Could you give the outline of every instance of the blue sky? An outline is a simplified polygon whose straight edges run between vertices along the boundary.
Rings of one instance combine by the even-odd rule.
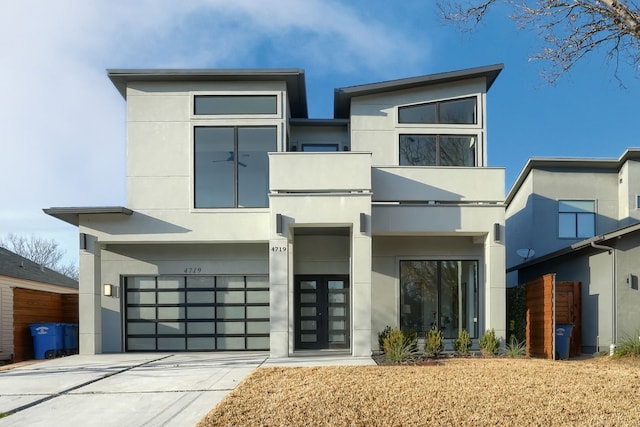
[[[0,106],[2,137],[2,197],[0,201],[0,238],[11,232],[55,239],[67,253],[68,261],[77,261],[77,229],[42,213],[42,208],[57,206],[91,206],[126,205],[125,103],[106,76],[107,68],[303,68],[306,74],[310,118],[332,117],[334,88],[501,63],[506,67],[488,94],[488,131],[489,165],[506,167],[507,191],[530,156],[619,157],[627,147],[636,146],[637,102],[640,84],[636,70],[622,62],[619,71],[624,87],[613,76],[614,66],[606,62],[603,51],[590,56],[551,87],[539,76],[547,64],[528,60],[542,46],[535,30],[521,30],[508,18],[509,9],[498,8],[474,31],[466,34],[443,22],[433,0],[406,0],[399,2],[372,0],[184,0],[60,0],[53,2],[25,0],[18,2],[3,2],[0,8],[0,43],[3,59]]]

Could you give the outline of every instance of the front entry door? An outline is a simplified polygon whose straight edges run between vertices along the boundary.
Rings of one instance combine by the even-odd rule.
[[[298,275],[295,279],[295,333],[296,349],[340,349],[349,348],[349,332],[350,328],[349,311],[349,285],[348,276],[328,275]]]

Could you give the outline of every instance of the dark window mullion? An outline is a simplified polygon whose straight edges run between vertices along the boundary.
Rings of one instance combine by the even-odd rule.
[[[234,126],[234,157],[233,155],[234,163],[234,207],[238,208],[239,200],[239,194],[238,196],[239,188],[238,176],[239,170],[238,172],[239,154],[239,131],[238,126]]]

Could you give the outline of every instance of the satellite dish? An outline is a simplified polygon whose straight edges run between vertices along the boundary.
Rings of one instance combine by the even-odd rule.
[[[529,258],[533,257],[535,255],[535,251],[533,249],[527,248],[522,248],[524,249],[519,249],[516,251],[517,255],[525,259],[526,260]]]

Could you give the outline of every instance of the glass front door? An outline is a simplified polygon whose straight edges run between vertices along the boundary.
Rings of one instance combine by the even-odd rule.
[[[333,276],[301,275],[296,277],[295,284],[295,329],[296,349],[324,349],[349,348],[349,285],[348,276]]]

